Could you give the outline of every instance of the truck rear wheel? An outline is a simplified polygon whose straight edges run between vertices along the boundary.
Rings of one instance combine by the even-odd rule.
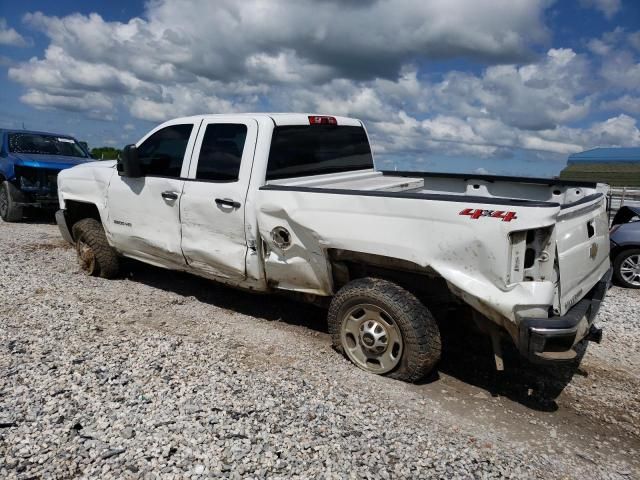
[[[369,372],[409,382],[415,382],[429,373],[440,359],[441,351],[441,342],[439,330],[433,317],[427,308],[412,294],[396,284],[386,280],[373,278],[364,278],[352,281],[343,287],[332,299],[328,315],[328,323],[334,347],[359,367]]]
[[[79,262],[81,269],[90,276],[99,276],[103,278],[113,278],[118,275],[119,267],[119,260],[117,254],[113,248],[109,245],[102,226],[100,222],[92,218],[87,218],[81,220],[74,224],[72,230]]]
[[[0,185],[0,217],[6,222],[16,222],[21,220],[23,216],[23,211],[22,207],[17,206],[15,200],[17,196],[14,192],[18,189],[14,185],[7,181],[3,181]]]

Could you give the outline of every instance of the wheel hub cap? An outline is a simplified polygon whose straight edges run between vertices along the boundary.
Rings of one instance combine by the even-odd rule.
[[[372,304],[361,304],[351,308],[344,313],[341,332],[342,344],[348,357],[359,367],[372,373],[381,374],[391,371],[397,366],[402,356],[404,346],[401,332],[395,320],[382,308]]]
[[[380,322],[373,320],[369,320],[362,323],[360,327],[360,341],[364,348],[374,353],[383,353],[388,346],[388,335],[386,329]]]
[[[620,267],[620,274],[625,280],[631,284],[636,286],[640,286],[640,255],[631,255],[623,261]]]

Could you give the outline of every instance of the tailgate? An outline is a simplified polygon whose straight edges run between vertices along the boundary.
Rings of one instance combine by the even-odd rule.
[[[575,204],[563,207],[558,215],[556,229],[556,243],[559,273],[559,304],[560,314],[563,315],[589,291],[607,271],[609,267],[609,233],[605,197],[601,194],[594,194]]]

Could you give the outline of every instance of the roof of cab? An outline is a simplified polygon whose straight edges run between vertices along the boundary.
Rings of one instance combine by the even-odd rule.
[[[260,113],[236,113],[222,114],[204,114],[173,119],[172,122],[183,120],[184,121],[193,121],[201,119],[234,116],[232,117],[253,118],[267,118],[272,120],[276,126],[293,125],[309,125],[309,116],[328,116],[336,119],[338,125],[349,126],[363,126],[362,122],[358,119],[347,117],[333,115],[312,113],[271,113],[264,112]]]

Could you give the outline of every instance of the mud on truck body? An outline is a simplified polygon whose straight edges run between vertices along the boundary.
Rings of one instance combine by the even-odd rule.
[[[60,210],[56,215],[62,235],[76,246],[81,267],[92,276],[116,277],[120,255],[170,269],[182,270],[254,292],[289,292],[311,301],[327,300],[329,329],[336,349],[366,371],[414,382],[433,369],[441,355],[440,331],[427,305],[431,297],[444,291],[451,301],[468,306],[483,329],[491,334],[500,368],[500,339],[510,339],[524,356],[533,361],[567,361],[576,357],[575,344],[586,339],[598,339],[599,333],[593,322],[610,280],[608,225],[603,190],[595,184],[489,176],[377,171],[374,165],[365,126],[357,119],[309,114],[197,115],[160,124],[136,144],[125,148],[121,161],[79,165],[58,175]]]
[[[67,135],[21,130],[0,130],[0,215],[4,221],[12,222],[22,220],[24,207],[54,208],[58,205],[57,184],[57,175],[62,170],[90,160],[89,152],[73,138]]]

